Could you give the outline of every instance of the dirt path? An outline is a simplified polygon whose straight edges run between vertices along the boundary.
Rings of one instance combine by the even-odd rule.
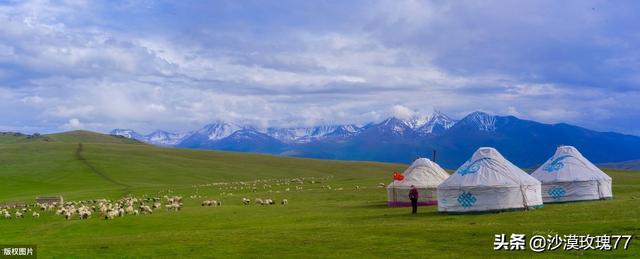
[[[126,184],[122,183],[119,182],[111,178],[105,174],[96,169],[96,168],[87,161],[83,154],[83,144],[79,143],[76,150],[75,155],[77,160],[79,161],[88,168],[91,172],[105,180],[119,186],[123,187],[123,190],[125,195],[129,193],[129,190],[130,186]]]

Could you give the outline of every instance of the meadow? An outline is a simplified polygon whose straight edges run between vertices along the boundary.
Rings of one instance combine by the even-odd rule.
[[[494,234],[524,233],[528,236],[535,234],[632,234],[635,238],[640,230],[640,172],[605,170],[613,178],[614,200],[546,205],[542,209],[496,213],[451,215],[438,213],[436,207],[421,207],[418,214],[411,216],[409,208],[387,208],[386,203],[386,190],[378,185],[390,183],[392,171],[403,171],[408,165],[365,162],[334,161],[280,157],[254,154],[192,150],[156,147],[121,138],[79,131],[32,138],[4,135],[0,136],[0,204],[33,203],[36,196],[63,195],[66,201],[104,198],[117,199],[124,196],[151,197],[169,194],[184,196],[184,208],[176,212],[159,209],[149,215],[127,216],[107,221],[97,215],[87,220],[74,219],[68,220],[51,212],[43,212],[40,218],[0,219],[0,244],[37,244],[39,257],[89,258],[102,257],[363,257],[443,257],[447,258],[500,256],[513,257],[640,257],[640,241],[633,239],[628,250],[604,251],[559,251],[536,253],[529,251],[493,251]],[[242,205],[242,197],[254,198],[288,199],[289,205]],[[219,199],[223,204],[218,207],[200,206],[204,199]],[[292,179],[303,180],[301,185]]]

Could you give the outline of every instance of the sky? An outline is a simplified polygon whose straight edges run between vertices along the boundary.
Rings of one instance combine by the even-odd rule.
[[[458,120],[474,110],[549,123],[565,122],[601,131],[612,131],[640,135],[640,20],[638,1],[401,1],[321,1],[6,1],[0,0],[0,131],[11,131],[48,133],[79,129],[107,132],[114,128],[131,128],[144,133],[159,129],[174,131],[194,130],[208,123],[220,120],[264,126],[305,126],[380,121],[387,117],[431,113],[435,108]]]

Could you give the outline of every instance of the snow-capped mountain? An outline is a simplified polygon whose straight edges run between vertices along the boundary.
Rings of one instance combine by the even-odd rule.
[[[121,136],[132,139],[135,139],[146,143],[163,146],[172,146],[176,145],[182,141],[186,137],[192,134],[191,132],[181,133],[172,133],[160,130],[157,130],[147,135],[143,135],[133,130],[129,129],[114,129],[108,134],[112,135]]]
[[[192,134],[192,132],[178,133],[173,133],[165,131],[160,130],[156,130],[150,134],[145,136],[143,141],[152,144],[164,146],[172,146],[176,145],[182,141],[186,137]]]
[[[133,130],[129,129],[114,129],[109,133],[110,135],[121,136],[132,139],[143,141],[144,138],[142,134],[140,134]]]
[[[410,119],[406,120],[408,127],[409,125],[412,129],[416,129],[421,127],[428,123],[430,119],[430,116],[425,114],[414,114]]]
[[[413,125],[410,121],[406,120],[399,119],[399,118],[392,117],[386,119],[380,123],[372,126],[366,130],[376,130],[383,134],[391,134],[397,136],[402,136],[408,133],[413,132]]]
[[[429,118],[427,122],[423,125],[416,129],[417,132],[422,135],[431,134],[436,134],[441,133],[447,130],[453,126],[458,122],[445,114],[441,112],[436,110]]]
[[[466,125],[464,126],[469,126],[474,127],[481,131],[489,131],[489,132],[497,130],[496,123],[496,116],[490,115],[486,113],[482,112],[473,112],[461,120],[459,123]]]
[[[342,125],[307,127],[275,127],[260,129],[255,127],[227,122],[218,122],[207,125],[190,134],[177,134],[161,131],[157,131],[148,135],[142,135],[130,129],[114,129],[111,134],[124,136],[153,144],[191,148],[264,153],[328,159],[363,160],[410,163],[415,157],[429,155],[434,149],[440,151],[438,163],[448,168],[456,168],[477,148],[483,146],[492,146],[497,148],[511,161],[520,166],[530,167],[543,163],[559,144],[572,145],[577,147],[594,162],[610,162],[624,160],[640,159],[640,137],[613,133],[603,133],[565,124],[547,124],[524,120],[511,116],[497,116],[479,112],[474,112],[457,121],[438,111],[428,116],[417,116],[407,119],[391,117],[377,123],[372,122],[360,127],[348,124]]]
[[[262,132],[266,134],[285,143],[307,143],[315,139],[320,138],[327,134],[329,132],[335,130],[335,126],[321,126],[319,127],[310,127],[288,128],[284,128],[270,127]]]
[[[237,131],[246,128],[246,127],[234,123],[220,122],[210,124],[206,125],[202,128],[194,133],[200,135],[207,136],[207,139],[213,141],[221,139],[231,135],[232,134]]]
[[[281,128],[271,127],[261,131],[263,133],[285,143],[308,143],[314,141],[320,140],[327,137],[339,137],[352,136],[358,133],[359,129],[356,125],[330,125],[328,126],[307,127],[293,128]]]
[[[342,138],[354,136],[360,133],[362,129],[362,128],[352,124],[348,124],[350,125],[345,125],[337,126],[334,131],[331,132],[323,136],[328,137],[335,137]]]

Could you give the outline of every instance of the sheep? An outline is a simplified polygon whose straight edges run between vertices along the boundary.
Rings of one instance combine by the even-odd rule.
[[[284,205],[288,205],[288,200],[286,199],[282,199],[281,204]]]
[[[250,199],[246,198],[242,198],[242,203],[245,205],[249,205],[251,201]]]
[[[255,201],[256,204],[265,205],[265,202],[260,198],[256,198]]]
[[[16,211],[15,214],[15,218],[23,218],[24,217],[22,213],[18,211]]]
[[[166,204],[165,206],[168,210],[172,210],[176,211],[180,210],[180,209],[182,205],[181,203],[173,203],[169,204]]]
[[[39,213],[34,211],[32,214],[32,217],[37,218],[41,217],[40,216],[40,214]]]
[[[153,210],[148,206],[146,205],[142,205],[141,207],[140,205],[140,209],[143,214],[152,214]]]
[[[276,203],[271,199],[265,199],[264,202],[264,204],[270,205],[274,205]]]
[[[140,213],[137,209],[133,211],[133,215],[139,215],[139,213]]]
[[[105,220],[114,219],[117,215],[118,214],[117,211],[113,210],[111,211],[109,211],[106,213],[104,218]]]
[[[5,211],[4,214],[4,218],[7,219],[11,219],[12,218],[11,214]]]

